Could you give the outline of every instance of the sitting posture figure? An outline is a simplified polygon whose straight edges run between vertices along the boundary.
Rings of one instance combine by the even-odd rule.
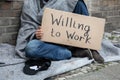
[[[42,30],[41,25],[42,20],[43,12],[46,7],[49,8],[71,12],[78,14],[89,16],[87,8],[83,0],[25,0],[24,3],[21,16],[21,28],[20,28],[17,40],[16,50],[19,56],[23,58],[38,59],[43,58],[53,60],[62,60],[69,59],[73,56],[74,57],[87,57],[91,58],[91,55],[90,55],[88,50],[87,49],[75,48],[75,47],[59,45],[50,43],[44,42],[40,40],[44,34],[43,34]],[[93,55],[93,58],[95,58],[95,60],[99,62],[103,62],[104,61],[102,57],[96,52],[98,51],[92,50],[91,51]]]

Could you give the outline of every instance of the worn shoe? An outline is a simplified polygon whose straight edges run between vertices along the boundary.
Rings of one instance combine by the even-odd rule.
[[[80,49],[80,48],[77,48],[74,52],[72,52],[72,55],[73,57],[80,57],[83,58],[83,57],[88,57],[90,59],[94,58],[95,61],[99,63],[104,63],[104,60],[102,57],[96,50],[90,50],[90,51],[88,49]],[[91,51],[91,52],[90,52]]]
[[[104,63],[104,60],[102,56],[95,50],[91,50],[92,54],[93,57],[96,62],[100,63]]]
[[[81,49],[80,48],[76,49],[73,53],[72,51],[72,56],[75,57],[79,57],[83,58],[84,57],[89,57],[87,58],[92,59],[91,55],[90,55],[88,50],[86,49]]]

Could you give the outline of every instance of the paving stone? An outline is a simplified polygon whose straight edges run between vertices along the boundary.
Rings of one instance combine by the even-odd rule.
[[[117,65],[120,64],[120,61],[115,61],[117,62],[110,62],[102,64],[95,63],[97,64],[93,63],[91,64],[78,69],[68,72],[67,74],[71,74],[66,76],[66,74],[62,75],[61,79],[62,77],[66,79],[63,80],[70,80],[68,79],[73,78],[79,75],[80,77],[80,75],[84,75],[90,73],[91,72],[95,72],[108,67],[111,66]],[[59,77],[56,78],[59,79]],[[76,71],[77,71],[77,72],[76,73]],[[56,79],[55,78],[55,80],[56,80]]]
[[[120,63],[117,62],[113,62],[107,65],[111,66],[116,65]]]

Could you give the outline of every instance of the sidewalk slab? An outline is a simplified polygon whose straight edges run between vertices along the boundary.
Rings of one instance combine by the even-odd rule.
[[[87,73],[89,74],[79,75],[75,77],[69,78],[71,79],[65,79],[68,80],[120,80],[120,75],[119,77],[120,73],[120,64],[115,65],[111,66],[110,66],[106,68],[93,72]]]

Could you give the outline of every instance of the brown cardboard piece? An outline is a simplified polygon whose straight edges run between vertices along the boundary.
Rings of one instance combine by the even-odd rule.
[[[46,8],[44,12],[42,23],[43,36],[41,40],[47,42],[55,43],[60,44],[72,46],[77,47],[83,48],[87,48],[91,49],[98,50],[101,48],[101,43],[103,36],[105,23],[105,19],[104,19],[93,17],[81,15],[68,12],[57,10]]]

